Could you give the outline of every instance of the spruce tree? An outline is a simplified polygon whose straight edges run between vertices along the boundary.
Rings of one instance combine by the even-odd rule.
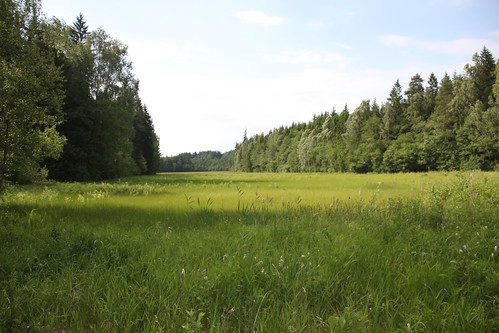
[[[434,73],[431,73],[430,77],[428,79],[428,84],[425,90],[424,96],[425,102],[424,118],[426,121],[435,110],[436,101],[436,97],[438,93],[438,80]]]
[[[492,93],[492,87],[495,81],[495,64],[496,62],[491,52],[485,47],[484,47],[480,53],[475,53],[473,56],[473,64],[466,67],[468,74],[472,79],[475,85],[476,85],[477,99],[481,101],[485,107],[491,106],[490,100]]]
[[[70,29],[70,38],[72,42],[76,44],[84,42],[88,34],[88,27],[82,13],[80,13],[76,18],[71,28]]]
[[[397,80],[392,89],[389,96],[388,101],[383,109],[383,117],[382,132],[385,140],[388,141],[392,140],[396,138],[400,132],[403,121],[403,110],[404,100],[401,92],[401,88],[399,80]]]

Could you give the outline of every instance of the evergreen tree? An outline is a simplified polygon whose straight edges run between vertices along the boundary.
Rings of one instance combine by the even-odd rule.
[[[159,147],[159,142],[155,132],[151,118],[146,107],[139,104],[139,105],[134,118],[134,133],[133,146],[134,144],[133,157],[139,174],[155,174],[159,169],[160,160]]]
[[[409,87],[405,92],[406,97],[408,102],[410,103],[411,98],[419,94],[423,94],[424,90],[423,83],[424,81],[420,75],[421,74],[415,74],[411,79],[409,83]]]
[[[457,134],[457,140],[460,153],[461,169],[473,169],[492,170],[498,161],[498,149],[499,119],[497,113],[493,114],[492,109],[488,111],[479,99],[470,112],[465,121],[463,126],[459,130]]]
[[[76,44],[78,43],[82,43],[85,41],[88,34],[88,27],[84,18],[82,14],[80,13],[75,20],[72,27],[70,29],[70,38],[72,42]]]
[[[335,112],[315,115],[310,123],[300,123],[249,138],[245,137],[244,142],[235,146],[235,166],[237,170],[262,171],[309,171],[400,172],[432,170],[448,170],[473,168],[488,169],[496,168],[498,152],[499,109],[497,103],[499,95],[499,83],[491,87],[483,73],[490,73],[490,60],[487,52],[482,51],[481,56],[474,56],[474,64],[466,67],[465,75],[454,75],[452,80],[446,73],[439,86],[436,75],[430,74],[426,88],[419,73],[412,77],[404,96],[398,79],[393,87],[386,103],[381,106],[365,101],[349,115],[347,106],[339,115]],[[487,93],[480,95],[477,82],[488,82],[489,90],[495,92],[488,95],[489,109],[481,100]]]
[[[51,177],[62,180],[96,180],[120,177],[136,173],[152,174],[159,168],[159,155],[157,139],[148,113],[143,109],[138,93],[138,82],[131,71],[132,66],[127,57],[126,46],[113,39],[102,30],[89,33],[87,37],[77,43],[73,40],[75,28],[82,19],[81,14],[72,28],[60,26],[60,34],[66,36],[66,43],[59,42],[63,56],[62,65],[66,81],[66,98],[63,110],[66,120],[58,129],[69,139],[60,159],[51,163]]]
[[[438,168],[445,168],[445,161],[449,158],[448,153],[448,148],[446,145],[446,141],[445,128],[443,124],[451,102],[454,96],[453,89],[454,91],[453,83],[447,73],[445,74],[441,81],[435,100],[435,110],[425,125],[422,152],[422,159],[429,170],[435,170]]]
[[[404,100],[401,91],[401,87],[398,79],[392,88],[388,101],[383,109],[383,121],[382,128],[383,136],[386,141],[392,140],[396,138],[400,132],[401,128],[403,124],[403,108]]]
[[[428,79],[428,85],[425,90],[424,98],[425,102],[425,107],[424,118],[426,121],[435,110],[436,102],[436,97],[438,93],[438,80],[436,76],[432,73]]]
[[[481,101],[483,105],[487,107],[493,104],[488,100],[492,95],[492,87],[495,81],[495,65],[496,61],[491,53],[488,49],[484,47],[480,53],[475,53],[473,56],[473,60],[474,64],[466,66],[466,70],[476,86],[477,99]]]
[[[426,118],[426,112],[427,114],[425,99],[425,93],[423,85],[423,80],[419,74],[415,74],[411,79],[409,85],[409,89],[405,93],[407,97],[407,105],[404,111],[404,116],[403,123],[401,129],[401,133],[414,132],[420,132],[423,123]]]

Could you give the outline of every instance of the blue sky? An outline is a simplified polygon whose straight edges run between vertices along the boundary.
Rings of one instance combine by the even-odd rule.
[[[249,135],[268,131],[275,127],[312,119],[313,115],[336,108],[341,110],[346,102],[352,110],[364,99],[384,101],[397,78],[404,86],[413,74],[419,73],[426,79],[432,71],[441,79],[444,72],[461,72],[464,65],[470,62],[471,56],[485,45],[498,57],[499,53],[499,0],[350,1],[302,0],[141,0],[78,0],[41,0],[47,17],[55,16],[71,24],[78,13],[83,13],[91,29],[101,27],[128,46],[135,73],[140,80],[141,98],[151,113],[160,142],[161,152],[165,155],[206,150],[230,150],[242,138],[245,128]]]

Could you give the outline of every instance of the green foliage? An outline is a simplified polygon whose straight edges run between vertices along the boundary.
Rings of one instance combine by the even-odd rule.
[[[63,180],[94,180],[115,178],[135,174],[154,174],[159,169],[159,145],[150,116],[138,95],[138,82],[132,72],[132,63],[128,60],[126,46],[111,37],[103,30],[89,32],[81,13],[71,28],[57,21],[53,22],[50,27],[54,34],[53,47],[58,51],[61,65],[66,81],[66,96],[63,111],[65,122],[59,126],[59,130],[68,140],[60,159],[48,162],[51,178]]]
[[[61,75],[55,65],[54,55],[46,46],[44,38],[44,24],[39,19],[41,15],[38,1],[19,1],[1,0],[0,5],[0,130],[0,194],[3,190],[5,179],[24,182],[31,181],[40,175],[40,164],[47,157],[58,157],[65,141],[64,137],[55,131],[55,127],[61,122],[60,112],[63,96]]]
[[[161,162],[160,171],[165,172],[182,172],[205,171],[228,171],[230,168],[233,156],[233,151],[223,153],[216,151],[204,151],[197,153],[183,153],[176,156],[162,158]]]
[[[398,79],[393,87],[386,102],[380,105],[364,100],[350,115],[347,108],[339,115],[335,110],[314,117],[311,122],[295,124],[249,138],[237,145],[234,154],[233,171],[336,172],[351,171],[360,173],[375,172],[411,172],[415,171],[472,169],[493,170],[499,164],[498,99],[499,84],[494,73],[494,57],[485,47],[481,53],[473,55],[473,64],[466,66],[464,75],[455,75],[452,79],[446,74],[439,83],[434,73],[430,74],[426,87],[421,76],[417,74],[412,77],[404,97]]]
[[[79,43],[83,43],[85,40],[88,34],[88,25],[87,25],[82,13],[80,13],[77,17],[73,25],[70,29],[70,38],[72,42],[76,44]]]
[[[278,332],[293,331],[384,332],[407,331],[456,332],[493,332],[497,330],[497,236],[499,232],[499,176],[497,172],[393,174],[283,174],[183,173],[127,178],[120,181],[92,183],[47,183],[10,188],[0,210],[0,331],[109,331],[228,332],[247,331]]]
[[[159,145],[150,117],[138,96],[138,83],[132,72],[132,64],[127,58],[126,46],[109,36],[101,29],[90,32],[81,13],[71,28],[55,18],[52,22],[44,21],[38,0],[1,0],[0,5],[0,114],[0,193],[4,188],[5,181],[29,182],[49,173],[51,177],[64,180],[84,180],[116,178],[136,173],[153,174],[159,169]]]
[[[159,171],[160,164],[159,145],[159,141],[155,133],[152,120],[145,106],[143,107],[139,107],[135,115],[134,122],[134,137],[133,142],[134,146],[133,157],[139,171],[138,174],[147,174],[152,175]]]

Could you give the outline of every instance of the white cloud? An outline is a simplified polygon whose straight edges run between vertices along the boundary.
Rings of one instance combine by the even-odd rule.
[[[385,70],[347,67],[343,68],[315,66],[308,67],[294,74],[285,74],[269,78],[252,78],[216,79],[204,76],[189,76],[185,75],[169,76],[164,73],[155,73],[156,79],[147,75],[140,75],[143,100],[148,106],[154,121],[156,131],[161,138],[161,153],[171,155],[187,151],[216,149],[221,150],[233,149],[236,142],[241,141],[244,130],[248,129],[248,135],[265,132],[282,125],[289,125],[293,122],[310,121],[313,115],[336,108],[340,111],[346,102],[352,110],[364,99],[377,98],[378,102],[385,101],[394,82],[400,77],[403,87],[412,75],[418,72],[425,78],[433,71],[440,78],[444,71],[461,70],[461,64],[455,65],[448,64],[442,67],[416,67]]]
[[[379,40],[384,44],[390,46],[404,46],[408,44],[411,40],[412,39],[408,36],[398,35],[394,34],[390,34],[388,35],[384,35],[379,37]]]
[[[490,38],[462,38],[444,41],[420,40],[409,37],[411,36],[393,35],[385,35],[378,37],[381,43],[388,46],[409,47],[420,49],[437,53],[457,55],[468,55],[481,50],[484,46],[490,49],[494,53],[499,52],[499,36],[495,36],[496,31],[490,34],[489,33]]]
[[[284,18],[277,16],[271,16],[264,13],[260,11],[252,10],[245,11],[236,12],[236,16],[240,19],[241,23],[251,25],[270,26],[282,24],[285,21]]]
[[[265,55],[262,57],[264,62],[270,64],[291,64],[314,65],[335,65],[342,66],[346,65],[350,62],[348,58],[341,54],[336,52],[322,52],[316,51],[306,50],[304,51],[287,51],[276,54],[270,55]]]

